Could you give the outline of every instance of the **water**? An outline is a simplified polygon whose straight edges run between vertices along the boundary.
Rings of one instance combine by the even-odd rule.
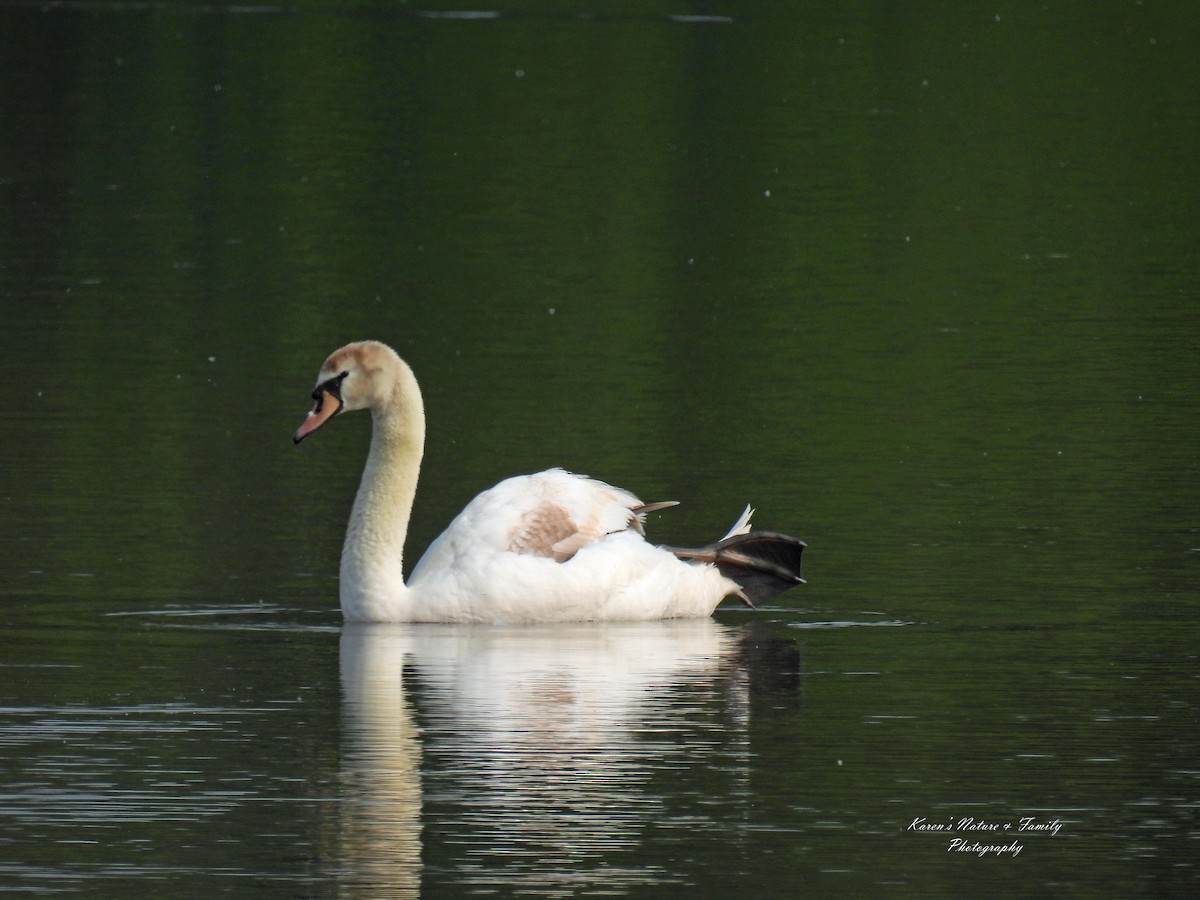
[[[8,375],[0,454],[0,888],[28,893],[424,896],[946,895],[978,891],[1191,895],[1197,876],[1198,389],[1195,26],[1188,4],[1131,5],[1116,12],[1003,3],[983,10],[869,3],[755,8],[527,5],[491,17],[332,3],[268,6],[70,3],[0,9],[0,346]],[[367,422],[346,417],[297,449],[290,441],[325,353],[360,336],[391,341],[412,364],[425,391],[430,433],[408,552],[414,558],[475,492],[512,473],[562,465],[683,506],[652,517],[650,534],[676,545],[719,536],[749,500],[760,524],[807,539],[807,586],[756,612],[724,607],[711,621],[528,629],[342,628],[336,605],[337,551],[365,451]]]

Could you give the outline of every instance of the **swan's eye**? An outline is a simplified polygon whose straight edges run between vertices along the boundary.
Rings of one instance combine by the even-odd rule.
[[[338,375],[317,385],[312,394],[312,399],[317,402],[318,406],[316,411],[320,411],[324,394],[328,393],[338,400],[339,404],[342,402],[341,393],[341,387],[342,383],[349,375],[349,371],[344,371]]]

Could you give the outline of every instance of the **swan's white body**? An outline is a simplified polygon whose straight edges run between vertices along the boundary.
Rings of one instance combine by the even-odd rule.
[[[408,585],[417,618],[445,621],[564,621],[661,619],[709,615],[724,597],[738,592],[738,586],[709,564],[689,563],[646,541],[640,530],[640,516],[632,511],[644,505],[633,494],[557,469],[508,479],[477,496],[430,546],[413,570]],[[565,538],[568,546],[554,554],[555,521],[565,514],[567,522],[586,523],[583,530]],[[573,553],[569,545],[577,540],[584,541]]]
[[[340,577],[340,602],[345,620],[375,622],[544,622],[659,619],[708,616],[726,596],[746,597],[739,586],[709,562],[685,561],[670,550],[648,543],[642,535],[643,503],[629,492],[558,469],[508,479],[475,497],[430,546],[405,583],[401,560],[424,446],[425,422],[420,390],[410,368],[385,344],[361,341],[334,352],[322,367],[314,394],[317,406],[294,436],[297,442],[343,410],[370,408],[374,419],[370,449],[343,546]],[[729,535],[749,532],[749,507]]]

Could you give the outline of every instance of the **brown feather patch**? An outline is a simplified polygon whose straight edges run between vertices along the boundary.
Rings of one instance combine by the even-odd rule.
[[[513,527],[508,536],[508,549],[514,552],[549,557],[560,563],[569,560],[588,539],[579,535],[579,528],[564,508],[552,503],[543,503],[524,514]]]

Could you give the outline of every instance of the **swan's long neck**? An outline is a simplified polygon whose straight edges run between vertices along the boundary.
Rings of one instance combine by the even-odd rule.
[[[372,435],[370,449],[349,522],[341,560],[340,600],[344,618],[353,621],[403,621],[410,599],[402,571],[403,549],[414,499],[424,447],[425,421],[421,396],[412,372],[402,363],[390,397],[372,409]]]

